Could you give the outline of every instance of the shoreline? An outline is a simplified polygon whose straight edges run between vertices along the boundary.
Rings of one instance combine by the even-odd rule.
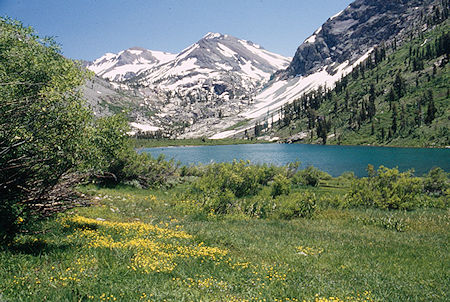
[[[208,146],[242,145],[249,144],[289,144],[282,142],[278,141],[278,142],[251,140],[240,140],[242,139],[234,140],[225,139],[223,140],[209,140],[203,141],[200,139],[190,139],[186,140],[182,139],[176,139],[172,140],[155,140],[155,144],[149,143],[148,146],[137,146],[136,149],[153,148],[183,147]],[[391,145],[380,145],[362,144],[358,145],[354,144],[328,144],[324,145],[319,143],[312,143],[294,142],[293,144],[311,145],[324,146],[336,146],[359,147],[372,147],[395,148],[422,149],[450,149],[450,146],[413,146]],[[140,139],[134,139],[135,144],[137,145]],[[151,141],[143,139],[142,141],[144,145],[146,141]],[[165,145],[164,142],[168,142]]]

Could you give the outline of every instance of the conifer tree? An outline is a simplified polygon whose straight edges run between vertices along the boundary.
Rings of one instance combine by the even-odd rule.
[[[435,117],[437,110],[434,103],[432,92],[433,91],[429,90],[427,92],[427,96],[428,106],[426,115],[425,119],[425,123],[428,125],[431,124]]]
[[[397,108],[395,104],[393,104],[392,113],[392,122],[391,126],[392,134],[395,134],[397,131]]]
[[[404,96],[404,95],[406,91],[406,87],[404,79],[401,77],[400,72],[397,72],[393,85],[394,91],[397,99],[399,99]]]

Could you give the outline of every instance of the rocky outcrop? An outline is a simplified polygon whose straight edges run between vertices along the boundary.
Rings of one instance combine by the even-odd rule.
[[[320,28],[301,45],[299,46],[291,63],[285,71],[278,73],[278,78],[284,79],[299,75],[304,76],[318,71],[323,67],[334,63],[338,65],[348,60],[351,64],[373,47],[396,37],[403,31],[414,28],[419,22],[424,13],[435,0],[396,0],[392,1],[380,0],[356,0],[343,11],[337,15],[328,19]]]

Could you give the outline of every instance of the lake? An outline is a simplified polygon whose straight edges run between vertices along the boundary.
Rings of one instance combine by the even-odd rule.
[[[284,165],[291,162],[300,161],[302,169],[312,165],[336,177],[347,171],[353,171],[355,175],[361,177],[367,175],[366,171],[367,165],[371,164],[376,167],[383,165],[390,168],[397,167],[402,171],[414,169],[416,175],[420,176],[437,166],[450,173],[450,149],[403,148],[357,146],[337,146],[298,144],[246,144],[241,145],[199,146],[173,147],[143,148],[137,152],[149,152],[155,157],[163,153],[168,160],[172,158],[186,165],[201,163],[205,164],[213,162],[230,162],[234,159],[249,160],[253,163],[265,163],[279,165]]]

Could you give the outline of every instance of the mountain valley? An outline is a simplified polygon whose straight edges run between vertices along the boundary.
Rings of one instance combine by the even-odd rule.
[[[282,108],[307,94],[317,90],[325,92],[373,55],[375,50],[390,45],[400,46],[417,33],[428,31],[448,17],[448,1],[438,0],[389,2],[374,0],[357,0],[342,11],[330,18],[299,46],[293,58],[288,58],[270,52],[250,41],[242,40],[226,34],[210,33],[178,54],[173,54],[134,47],[115,54],[109,53],[86,66],[109,83],[117,95],[113,99],[123,101],[116,103],[107,100],[95,91],[88,92],[90,103],[100,103],[104,106],[93,106],[100,116],[113,107],[117,110],[128,110],[131,121],[140,126],[134,130],[150,137],[190,138],[206,137],[215,139],[231,137],[251,137],[256,135],[255,126],[266,125],[270,127],[282,117]],[[431,22],[437,18],[440,22]]]

